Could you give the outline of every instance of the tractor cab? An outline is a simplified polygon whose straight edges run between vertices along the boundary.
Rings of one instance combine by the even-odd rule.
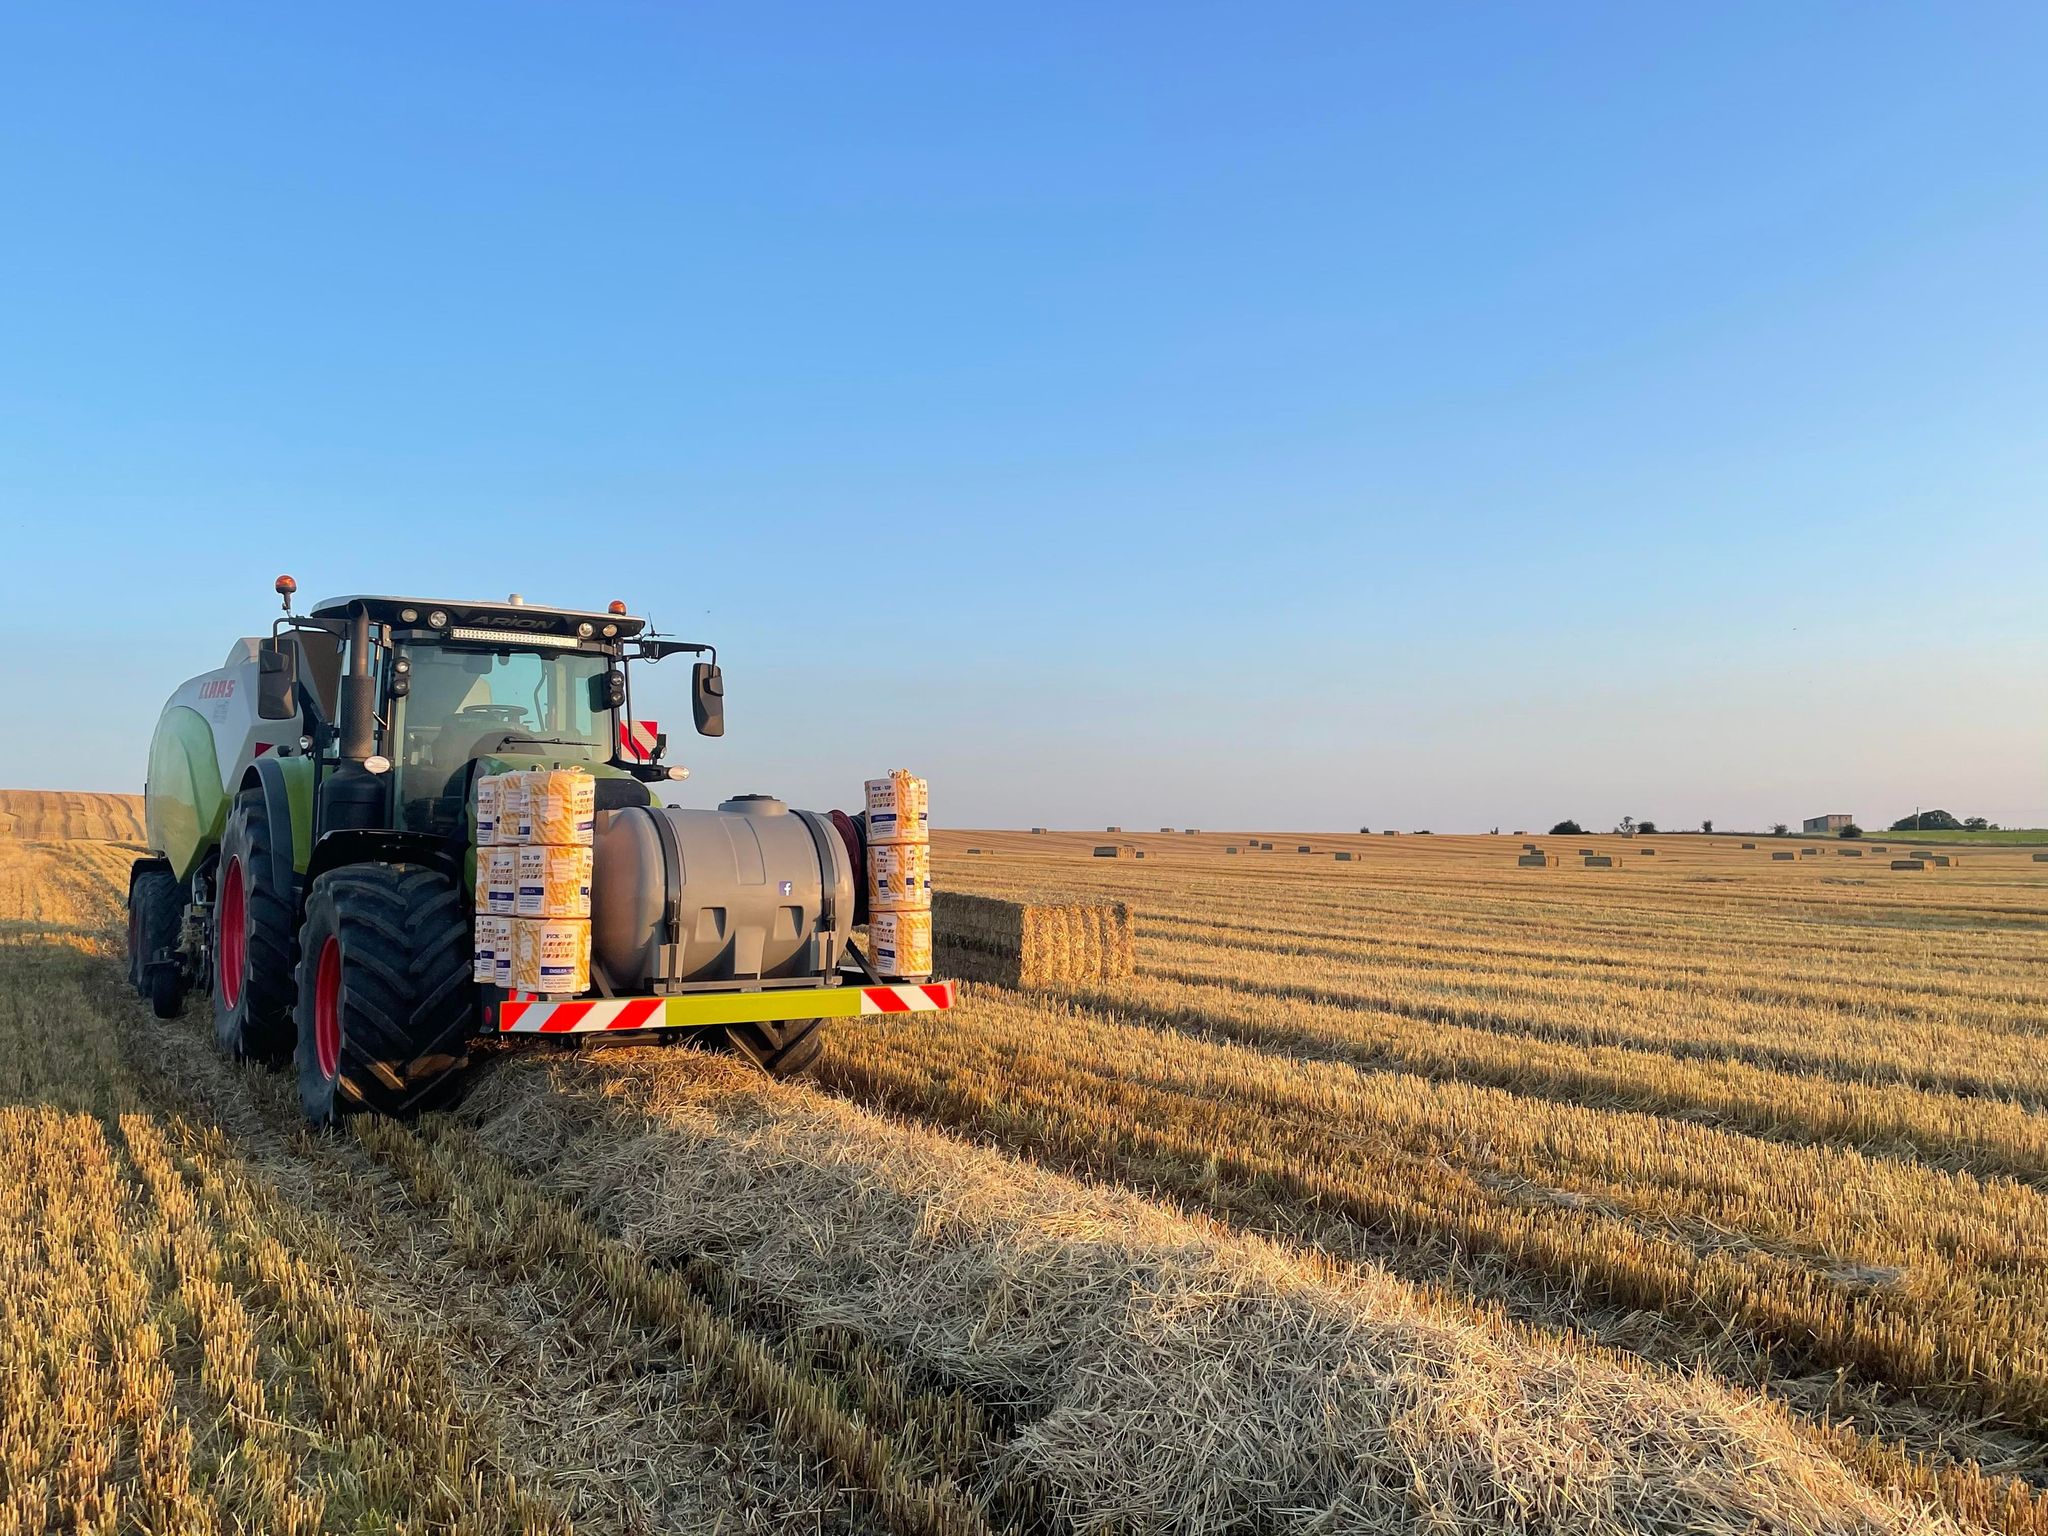
[[[500,603],[352,594],[318,602],[305,617],[291,615],[288,577],[278,585],[287,610],[263,648],[261,713],[274,719],[301,715],[307,732],[299,744],[323,781],[316,797],[318,832],[382,828],[442,838],[458,835],[465,825],[477,764],[510,759],[586,765],[607,778],[655,781],[684,773],[661,765],[662,737],[647,752],[626,747],[631,710],[627,663],[686,652],[711,658],[695,663],[693,695],[698,730],[722,735],[722,681],[712,647],[657,638],[618,601],[602,612],[530,605],[516,595]]]

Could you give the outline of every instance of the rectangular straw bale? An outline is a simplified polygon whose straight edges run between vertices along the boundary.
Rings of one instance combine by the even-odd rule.
[[[1922,856],[1936,867],[1949,867],[1952,862],[1956,862],[1956,856],[1941,854],[1930,854]]]
[[[1792,861],[1796,856],[1790,851],[1775,851],[1771,855],[1772,860]]]
[[[1032,835],[1044,835],[1048,830],[1044,827],[1032,827],[1030,831]]]
[[[1924,860],[1917,859],[1893,859],[1890,867],[1894,870],[1923,870],[1928,867]]]
[[[937,965],[943,974],[1015,987],[1037,987],[1107,981],[1131,975],[1134,961],[1134,928],[1130,907],[1121,902],[1044,901],[1020,902],[944,891],[935,893],[933,914]]]
[[[1740,845],[1743,850],[1755,850],[1757,846],[1754,842],[1746,842]]]
[[[1333,856],[1336,861],[1352,861],[1354,856],[1350,851],[1336,851]]]
[[[1586,855],[1584,859],[1584,868],[1609,868],[1614,867],[1615,861],[1612,856],[1604,855]]]
[[[2031,861],[2036,862],[2048,863],[2048,853],[2034,853]]]
[[[1119,858],[1124,856],[1125,849],[1120,845],[1098,845],[1093,848],[1093,856],[1100,858]]]
[[[1537,852],[1518,855],[1517,860],[1518,866],[1539,868],[1552,866],[1557,863],[1556,857]]]
[[[1312,852],[1312,846],[1307,844],[1298,845],[1297,851],[1304,854]]]

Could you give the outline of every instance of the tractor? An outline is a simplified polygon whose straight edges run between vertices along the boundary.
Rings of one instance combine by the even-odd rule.
[[[133,864],[127,903],[128,979],[160,1019],[178,1016],[193,991],[210,997],[217,1048],[234,1059],[296,1070],[301,1108],[314,1127],[361,1110],[400,1117],[449,1104],[482,1049],[543,1040],[680,1039],[737,1052],[776,1078],[798,1073],[816,1056],[825,1020],[951,1006],[948,983],[876,973],[854,933],[866,916],[864,816],[792,809],[769,795],[742,795],[705,809],[659,805],[649,786],[678,784],[688,770],[663,765],[667,741],[632,717],[631,666],[689,654],[694,725],[705,736],[723,735],[723,676],[712,646],[660,637],[616,600],[603,612],[530,604],[348,595],[293,613],[294,580],[278,578],[283,610],[266,635],[238,639],[220,668],[184,682],[168,700],[151,742],[144,807],[150,853]],[[483,776],[532,768],[583,769],[596,779],[589,992],[571,996],[527,994],[472,979],[478,783]]]

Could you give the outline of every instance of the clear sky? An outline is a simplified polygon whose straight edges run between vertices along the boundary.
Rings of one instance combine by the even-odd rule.
[[[162,696],[269,620],[279,570],[316,594],[400,590],[631,605],[723,652],[730,736],[681,740],[697,794],[769,789],[809,805],[850,803],[862,777],[901,764],[930,775],[937,822],[1476,829],[1637,817],[1746,826],[1844,809],[1875,825],[1922,805],[2048,825],[2048,7],[2021,5],[831,5],[627,3],[9,5],[0,69],[0,784],[135,790]],[[635,695],[686,725],[680,666]]]

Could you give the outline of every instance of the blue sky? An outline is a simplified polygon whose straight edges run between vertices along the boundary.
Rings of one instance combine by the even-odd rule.
[[[683,746],[703,794],[767,788],[808,804],[848,803],[869,773],[908,764],[932,777],[936,818],[958,824],[1483,827],[1639,817],[1740,826],[1846,809],[1875,824],[1924,804],[2048,825],[2048,92],[2048,12],[2037,6],[845,6],[498,4],[10,7],[0,29],[0,683],[21,726],[0,738],[0,783],[132,790],[161,697],[269,618],[271,576],[289,569],[308,593],[408,589],[597,605],[614,596],[723,652],[731,735]],[[677,668],[651,695],[668,722],[687,718]]]

